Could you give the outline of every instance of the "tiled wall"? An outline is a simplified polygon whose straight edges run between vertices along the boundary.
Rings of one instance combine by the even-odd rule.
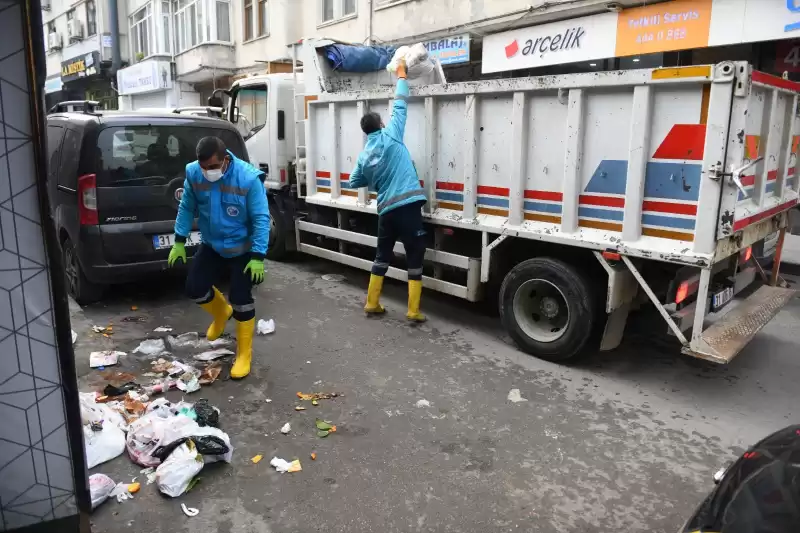
[[[31,138],[33,134],[23,28],[26,23],[19,0],[0,0],[0,98],[0,531],[8,531],[76,514],[72,463],[66,425],[64,395],[55,338],[51,293],[36,183],[35,156]]]

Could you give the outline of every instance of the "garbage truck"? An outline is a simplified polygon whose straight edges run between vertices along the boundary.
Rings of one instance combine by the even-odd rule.
[[[0,217],[0,361],[0,415],[3,421],[0,438],[3,453],[0,462],[0,531],[77,533],[90,531],[89,516],[91,506],[84,455],[82,426],[65,279],[57,238],[50,214],[46,182],[48,157],[45,135],[44,83],[46,76],[41,4],[38,0],[0,0],[0,114],[3,126],[0,130],[0,152],[3,170],[0,174],[0,193],[3,211]]]
[[[687,355],[726,364],[796,295],[778,275],[789,210],[798,205],[799,84],[757,71],[747,62],[730,61],[716,64],[447,83],[440,68],[425,79],[412,80],[404,139],[427,197],[424,214],[428,237],[423,287],[473,302],[486,299],[497,308],[507,333],[524,352],[549,360],[564,361],[589,351],[615,349],[620,344],[631,313],[653,307]],[[293,74],[251,76],[237,81],[229,90],[228,119],[245,113],[244,103],[260,99],[264,112],[246,138],[251,161],[264,169],[273,221],[271,258],[296,251],[369,271],[377,242],[376,191],[349,188],[349,175],[365,142],[358,119],[369,110],[390,116],[394,79],[389,72],[352,73],[334,70],[324,51],[333,41],[309,39],[293,47]],[[765,272],[752,251],[778,236],[772,272]],[[387,276],[405,281],[402,243]]]

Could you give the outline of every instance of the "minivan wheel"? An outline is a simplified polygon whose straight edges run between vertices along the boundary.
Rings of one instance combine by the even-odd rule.
[[[285,258],[287,254],[286,241],[286,224],[281,213],[274,201],[269,201],[270,226],[269,243],[266,257],[271,260],[280,260]]]
[[[102,287],[89,281],[86,277],[81,267],[74,247],[70,239],[66,239],[62,245],[63,261],[68,291],[71,297],[80,305],[84,305],[96,302],[102,297]]]
[[[512,269],[504,279],[499,293],[499,310],[504,327],[520,349],[534,356],[551,361],[564,361],[576,356],[586,350],[597,320],[594,296],[584,275],[570,265],[559,260],[548,258],[536,258],[522,262]]]

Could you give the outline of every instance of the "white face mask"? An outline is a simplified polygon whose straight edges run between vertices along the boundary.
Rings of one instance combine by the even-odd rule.
[[[203,169],[203,173],[206,180],[210,182],[215,182],[222,178],[224,172],[220,169],[216,169],[208,170]]]

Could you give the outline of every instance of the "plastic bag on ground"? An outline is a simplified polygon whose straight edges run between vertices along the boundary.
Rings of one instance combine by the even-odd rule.
[[[435,67],[435,62],[430,56],[425,46],[420,42],[412,46],[402,46],[397,49],[386,68],[391,73],[395,73],[401,59],[405,59],[408,79],[415,79],[431,73]]]
[[[275,332],[275,324],[273,319],[266,320],[260,319],[257,324],[257,333],[260,335],[266,335]]]
[[[211,463],[219,461],[231,462],[233,450],[229,436],[221,430],[211,427],[201,427],[195,420],[180,414],[164,418],[160,418],[161,409],[148,414],[131,424],[128,433],[126,446],[130,458],[136,463],[145,467],[158,466],[161,462],[161,458],[157,456],[156,451],[160,448],[164,448],[175,442],[184,440],[188,438],[199,440],[203,437],[216,437],[227,449],[223,451],[221,447],[209,448],[210,453],[203,456],[206,463]]]
[[[153,356],[165,353],[166,347],[163,339],[149,339],[141,342],[133,351],[135,353],[140,353],[149,356]]]
[[[202,469],[204,465],[203,457],[196,449],[193,441],[189,440],[175,449],[169,456],[156,470],[156,483],[161,492],[171,497],[177,497],[184,493],[192,480]]]
[[[84,425],[83,428],[85,449],[88,469],[113,459],[122,454],[125,450],[125,434],[119,427],[109,423],[104,423],[101,429],[97,430],[93,430],[91,425]]]
[[[117,484],[109,477],[103,474],[94,474],[89,477],[89,484],[92,510],[96,509],[101,504],[107,500]]]
[[[175,350],[179,349],[190,348],[200,349],[217,348],[229,345],[233,342],[229,338],[222,337],[213,341],[209,341],[205,338],[201,338],[197,332],[189,332],[176,336],[167,336],[167,342],[171,349]]]

